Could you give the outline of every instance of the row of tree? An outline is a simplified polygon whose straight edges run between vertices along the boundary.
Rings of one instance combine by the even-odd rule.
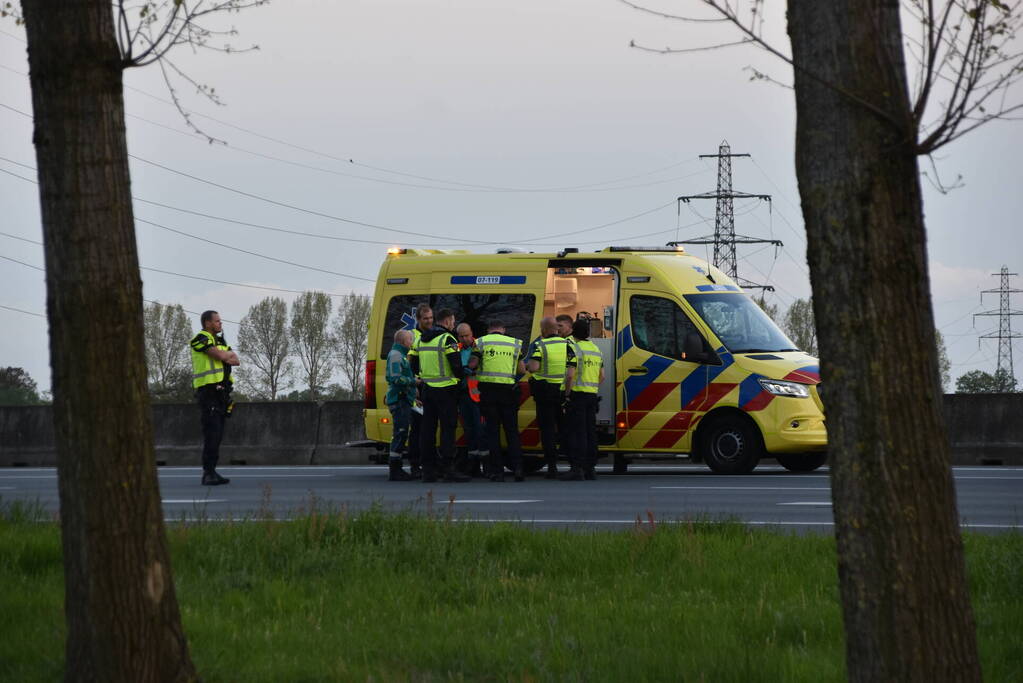
[[[298,296],[289,306],[282,298],[267,297],[251,307],[242,319],[236,343],[229,340],[242,357],[243,363],[236,371],[236,386],[244,397],[263,400],[291,399],[303,400],[360,398],[363,390],[363,369],[366,356],[367,333],[372,305],[369,295],[353,293],[342,296],[335,308],[330,295],[310,290]],[[145,346],[150,392],[156,401],[188,401],[192,397],[189,342],[195,332],[182,306],[151,303],[144,307]],[[337,372],[341,374],[342,384],[331,382]]]

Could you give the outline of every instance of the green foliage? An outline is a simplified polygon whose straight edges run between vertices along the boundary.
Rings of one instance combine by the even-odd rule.
[[[1017,381],[1004,369],[999,369],[993,374],[978,370],[968,372],[956,379],[956,393],[1012,393],[1016,391]]]
[[[347,381],[349,391],[353,397],[361,397],[364,389],[363,381],[367,347],[367,338],[372,308],[372,300],[368,295],[352,292],[341,300],[333,331],[337,349],[339,365]]]
[[[0,369],[0,405],[35,405],[41,403],[36,383],[24,369],[19,367],[5,367]]]
[[[795,343],[796,347],[812,356],[818,356],[817,335],[812,300],[796,299],[785,313],[781,326],[791,340]]]
[[[148,373],[150,393],[154,401],[171,402],[184,402],[192,399],[191,361],[188,344],[192,334],[187,315],[180,304],[166,305],[154,302],[144,304],[144,332],[146,361]]]
[[[352,515],[312,500],[292,522],[181,523],[169,525],[177,593],[196,664],[205,681],[492,680],[580,681],[653,680],[768,681],[842,681],[846,676],[833,538],[815,535],[795,536],[723,523],[638,524],[631,532],[541,531],[511,524],[478,524],[453,519],[453,506],[426,504],[421,516],[387,514],[378,509]],[[0,516],[0,644],[0,679],[26,681],[55,680],[61,678],[63,625],[60,541],[57,525]],[[1023,588],[1018,569],[1023,543],[1021,535],[967,536],[967,557],[987,679],[1012,681],[1023,655],[1018,639],[1004,637],[1023,628]]]
[[[289,342],[287,308],[283,298],[267,297],[251,307],[242,319],[238,340],[238,353],[244,357],[244,363],[239,370],[240,383],[255,396],[265,400],[275,400],[280,392],[289,388],[293,365],[289,357]]]
[[[292,352],[298,359],[302,368],[301,376],[305,388],[313,398],[317,398],[332,374],[335,364],[329,325],[332,304],[329,296],[322,292],[307,291],[298,296],[291,305],[290,345]]]

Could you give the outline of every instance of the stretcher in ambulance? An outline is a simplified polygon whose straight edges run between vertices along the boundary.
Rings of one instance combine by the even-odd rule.
[[[753,300],[723,272],[678,247],[611,247],[588,254],[568,248],[556,253],[503,252],[488,254],[433,250],[391,249],[380,269],[370,323],[366,372],[365,425],[368,438],[383,446],[390,442],[390,414],[382,399],[386,393],[384,361],[396,329],[415,327],[415,307],[426,302],[436,311],[448,307],[480,337],[491,319],[498,319],[526,345],[538,336],[541,317],[563,315],[590,320],[591,339],[603,353],[606,375],[599,392],[598,432],[601,455],[613,458],[615,472],[624,472],[636,458],[662,459],[687,457],[723,474],[749,473],[764,458],[772,458],[791,471],[811,471],[825,463],[827,440],[817,360],[795,346]],[[520,378],[520,435],[526,456],[541,455],[540,436],[526,376]],[[526,460],[538,469],[542,462],[537,456]]]

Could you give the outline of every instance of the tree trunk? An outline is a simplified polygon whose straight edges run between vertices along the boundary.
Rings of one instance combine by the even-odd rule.
[[[793,49],[797,114],[796,167],[808,240],[808,253],[820,347],[829,433],[831,476],[850,681],[980,681],[980,671],[949,457],[949,444],[943,419],[927,266],[926,241],[915,149],[916,133],[910,110],[897,0],[789,0],[788,29]]]
[[[35,119],[34,141],[36,149],[45,250],[48,310],[64,564],[67,631],[65,681],[188,681],[196,678],[181,623],[171,572],[155,467],[143,345],[142,300],[130,192],[122,93],[122,73],[109,0],[23,1]]]

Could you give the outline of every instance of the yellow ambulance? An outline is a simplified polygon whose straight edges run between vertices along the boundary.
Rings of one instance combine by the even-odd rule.
[[[386,393],[385,360],[396,329],[413,329],[417,304],[427,303],[436,311],[448,307],[479,336],[485,333],[488,319],[503,320],[509,334],[527,344],[538,336],[540,318],[563,314],[590,319],[591,339],[604,354],[606,377],[599,391],[598,431],[601,454],[613,456],[615,472],[625,472],[631,459],[689,456],[720,474],[749,473],[763,457],[773,458],[790,471],[811,471],[825,463],[827,440],[817,360],[795,347],[758,305],[723,272],[680,248],[613,246],[587,254],[569,248],[555,253],[526,253],[501,250],[494,254],[392,248],[381,267],[373,301],[366,368],[365,425],[367,437],[383,446],[390,441],[390,414],[383,400]],[[525,454],[541,455],[540,436],[526,376],[520,379],[519,429]],[[526,459],[535,471],[543,462],[539,457]]]

